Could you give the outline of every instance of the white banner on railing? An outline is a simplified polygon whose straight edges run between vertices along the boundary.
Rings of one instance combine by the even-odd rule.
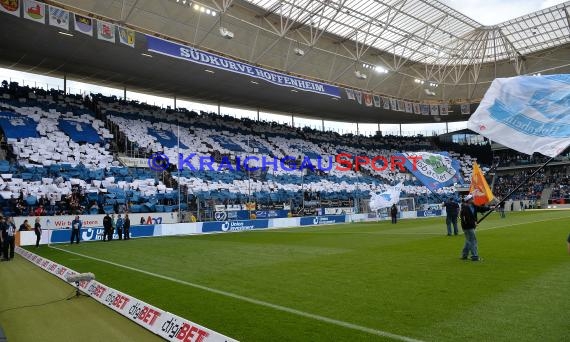
[[[102,304],[103,304],[140,325],[145,328],[169,341],[176,341],[231,342],[235,340],[207,328],[146,303],[138,299],[107,286],[95,280],[85,281],[79,283],[79,289]],[[78,273],[66,267],[21,248],[17,246],[16,253],[48,272],[65,281],[68,276]]]
[[[129,213],[129,215],[131,226],[136,225],[145,224],[143,225],[157,224],[176,223],[177,219],[175,213]],[[40,216],[40,223],[43,229],[70,229],[71,223],[75,218],[75,215],[65,215],[61,216]],[[105,215],[99,214],[101,215],[79,215],[83,228],[89,228],[102,227]],[[26,217],[14,217],[14,222],[17,228],[18,230],[25,220],[28,220],[28,222],[33,229],[36,217],[37,216],[28,216]],[[123,213],[121,217],[125,217]],[[115,218],[119,217],[115,214]]]

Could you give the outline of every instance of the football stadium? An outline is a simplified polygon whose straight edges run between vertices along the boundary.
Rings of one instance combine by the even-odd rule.
[[[116,341],[570,341],[570,1],[539,0],[0,0],[0,342]]]

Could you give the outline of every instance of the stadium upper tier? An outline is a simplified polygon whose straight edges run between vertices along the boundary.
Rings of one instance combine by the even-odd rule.
[[[341,171],[334,168],[327,169],[328,158],[344,152],[355,156],[390,156],[398,152],[438,151],[430,137],[370,137],[346,135],[278,124],[189,111],[184,109],[172,110],[95,95],[88,97],[64,95],[60,92],[20,87],[13,83],[0,88],[0,124],[6,145],[6,159],[0,163],[0,195],[4,214],[23,214],[36,210],[41,204],[46,213],[72,213],[174,211],[178,209],[178,186],[180,186],[182,210],[196,209],[197,201],[207,204],[256,202],[260,204],[285,203],[301,208],[307,199],[340,200],[369,199],[371,192],[384,191],[387,187],[404,182],[403,197],[414,197],[418,205],[440,201],[410,173],[399,169],[378,171],[364,164],[360,171]],[[260,161],[248,163],[249,167],[262,166],[261,159],[292,157],[286,165],[291,171],[269,164],[252,171],[244,169],[218,171],[200,170],[200,157],[213,160],[212,169],[217,170],[226,158],[231,161],[249,155],[258,157]],[[147,167],[146,158],[158,152],[167,156],[171,164],[164,172],[155,172]],[[452,156],[460,160],[462,177],[468,180],[474,158],[450,152]],[[299,169],[305,158],[309,158],[313,165],[319,165],[318,156],[324,159],[321,170]],[[123,167],[124,156],[138,158],[145,167]],[[179,160],[178,153],[187,156],[195,154],[178,173],[176,166]],[[438,190],[441,195],[453,193],[452,187]]]

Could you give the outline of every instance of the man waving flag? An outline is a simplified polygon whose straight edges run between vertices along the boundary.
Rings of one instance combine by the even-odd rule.
[[[487,204],[495,198],[478,164],[474,162],[473,167],[473,172],[469,192],[473,197],[473,201],[475,205],[480,206]]]
[[[554,158],[570,145],[570,73],[560,75],[532,76],[523,76],[495,79],[486,93],[478,108],[468,121],[468,128],[490,139],[522,153],[531,154],[537,152]]]

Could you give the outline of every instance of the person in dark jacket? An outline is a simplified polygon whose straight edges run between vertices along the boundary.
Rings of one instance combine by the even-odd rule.
[[[451,227],[453,224],[453,231],[454,235],[458,235],[458,231],[457,220],[459,212],[459,206],[454,199],[450,197],[444,205],[446,209],[446,219],[447,233],[447,237],[452,235]]]
[[[9,217],[5,220],[0,217],[0,227],[3,245],[3,254],[4,256],[3,261],[8,261],[14,258],[15,241],[16,227],[12,220]]]
[[[72,230],[71,235],[70,244],[73,244],[74,238],[76,242],[78,245],[80,241],[80,232],[82,227],[82,223],[79,217],[80,216],[76,216],[71,225],[72,225]]]
[[[34,226],[34,230],[36,237],[36,248],[39,247],[39,243],[41,238],[42,232],[42,230],[40,222],[40,217],[36,218]]]
[[[128,215],[129,214],[125,214],[124,225],[123,223],[124,234],[124,238],[125,240],[129,240],[130,238],[130,219]]]
[[[110,242],[112,239],[112,225],[111,218],[108,213],[107,213],[103,220],[103,225],[104,229],[103,240],[104,242],[107,241],[107,237],[108,237]]]
[[[123,231],[124,221],[121,215],[122,214],[119,214],[116,223],[116,227],[118,235],[119,240],[122,240],[123,238]]]
[[[465,242],[461,259],[467,260],[470,253],[472,262],[481,260],[478,254],[478,246],[475,231],[477,224],[477,212],[485,212],[491,209],[485,206],[477,206],[474,204],[472,195],[468,195],[464,198],[464,202],[462,205],[460,213],[461,224],[465,237]]]
[[[392,224],[396,224],[397,222],[397,218],[398,210],[396,204],[393,204],[391,208],[390,207],[390,212],[392,223]]]

